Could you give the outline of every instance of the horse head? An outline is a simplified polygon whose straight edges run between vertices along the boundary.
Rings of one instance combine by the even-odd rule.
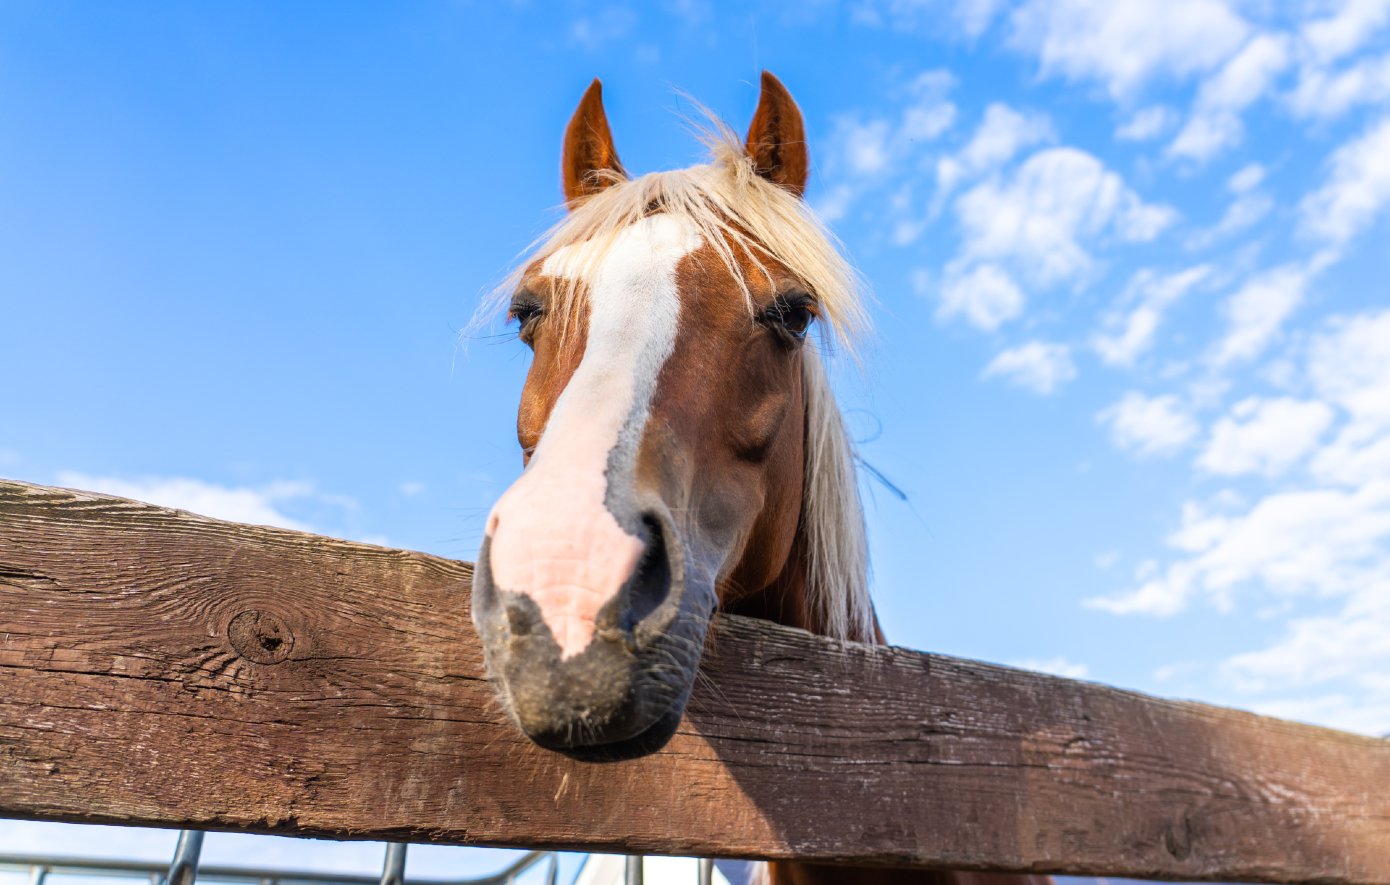
[[[761,614],[841,638],[871,639],[875,629],[866,591],[864,533],[850,446],[815,341],[851,340],[864,326],[857,276],[802,200],[809,165],[801,113],[781,82],[764,72],[760,100],[746,140],[714,122],[710,164],[630,179],[617,157],[597,80],[589,87],[566,131],[561,167],[569,215],[540,243],[502,292],[508,313],[534,355],[520,404],[517,428],[526,468],[488,515],[474,579],[473,613],[497,696],[515,723],[536,744],[589,760],[629,758],[659,749],[676,730],[691,690],[712,616],[719,608]]]

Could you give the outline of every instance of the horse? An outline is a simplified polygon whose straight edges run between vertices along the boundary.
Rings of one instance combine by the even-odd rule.
[[[567,213],[491,298],[533,352],[516,420],[525,469],[488,513],[475,569],[472,610],[494,692],[512,722],[538,746],[590,761],[629,759],[656,751],[674,734],[690,695],[712,618],[717,611],[756,616],[850,642],[886,643],[869,595],[867,542],[852,443],[829,382],[824,354],[835,348],[853,355],[868,331],[864,285],[836,241],[803,200],[810,165],[801,111],[779,79],[763,71],[759,102],[745,140],[713,116],[705,134],[709,163],[631,178],[618,158],[597,79],[589,86],[566,129],[561,155]],[[935,885],[1046,885],[1051,877],[861,868],[774,861],[761,870],[774,885],[931,882]]]

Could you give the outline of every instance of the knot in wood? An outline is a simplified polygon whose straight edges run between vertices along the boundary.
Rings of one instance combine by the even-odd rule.
[[[259,610],[248,610],[236,615],[228,626],[228,638],[232,646],[242,657],[259,664],[277,664],[287,659],[294,644],[293,634],[275,615]]]
[[[1190,819],[1185,816],[1181,822],[1170,825],[1166,831],[1164,837],[1165,846],[1170,855],[1177,861],[1186,861],[1192,852],[1194,836]]]

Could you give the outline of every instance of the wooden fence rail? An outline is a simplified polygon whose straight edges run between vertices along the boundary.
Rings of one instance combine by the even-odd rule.
[[[509,727],[491,698],[469,614],[469,564],[287,531],[232,524],[90,493],[0,481],[0,816],[331,837],[703,856],[779,858],[1168,879],[1261,882],[1390,883],[1390,742],[1194,703],[1163,700],[1100,685],[902,649],[844,645],[758,620],[721,618],[680,733],[656,756],[620,764],[584,764],[535,748]]]

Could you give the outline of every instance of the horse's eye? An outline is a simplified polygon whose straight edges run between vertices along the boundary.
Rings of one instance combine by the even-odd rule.
[[[816,316],[810,295],[800,294],[780,297],[768,307],[763,316],[764,324],[772,329],[788,336],[796,342],[802,341]]]
[[[524,326],[541,313],[541,309],[539,305],[529,304],[524,305],[514,305],[509,312],[509,319],[515,320],[520,326]]]
[[[534,331],[533,322],[543,314],[543,307],[539,300],[531,298],[518,298],[514,299],[508,310],[508,320],[515,320],[518,324],[518,332],[523,341],[530,342],[531,335]]]
[[[804,336],[815,315],[803,305],[789,307],[782,315],[782,323],[786,329],[799,337]]]

